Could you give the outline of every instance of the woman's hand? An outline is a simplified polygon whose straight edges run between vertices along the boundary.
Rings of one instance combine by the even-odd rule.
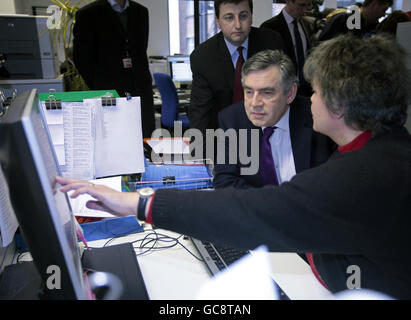
[[[54,181],[62,185],[59,191],[65,192],[74,191],[70,196],[70,198],[75,198],[82,194],[88,194],[97,200],[91,200],[86,203],[87,208],[105,211],[117,216],[123,216],[136,215],[139,198],[139,194],[134,192],[119,192],[105,186],[93,184],[87,181],[61,177],[57,176]]]

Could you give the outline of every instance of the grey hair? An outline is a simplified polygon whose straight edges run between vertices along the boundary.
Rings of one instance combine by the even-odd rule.
[[[246,75],[253,71],[257,71],[264,70],[270,67],[275,66],[279,68],[281,76],[281,84],[285,94],[287,93],[294,83],[298,84],[298,79],[293,62],[283,51],[279,50],[265,50],[257,53],[250,58],[244,63],[242,70],[242,82],[244,86],[244,79]]]
[[[317,86],[320,90],[328,111],[338,114],[343,113],[345,123],[353,128],[364,130],[371,130],[374,136],[392,128],[404,125],[406,120],[411,88],[410,81],[410,73],[407,69],[405,61],[405,53],[392,39],[382,35],[377,35],[367,39],[358,38],[351,35],[343,35],[324,42],[315,48],[310,54],[304,66],[304,75],[307,80]]]

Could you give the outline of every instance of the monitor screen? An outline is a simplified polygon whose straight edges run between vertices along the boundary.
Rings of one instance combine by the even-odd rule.
[[[188,56],[170,56],[167,58],[171,77],[174,82],[187,83],[191,83],[192,79],[192,74],[190,64],[190,57]]]
[[[87,299],[87,294],[85,289],[73,214],[66,194],[59,191],[59,186],[54,184],[54,177],[60,174],[47,127],[38,100],[37,90],[31,90],[20,95],[14,101],[0,123],[0,160],[10,191],[11,201],[24,238],[39,273],[43,281],[44,298],[53,299]]]

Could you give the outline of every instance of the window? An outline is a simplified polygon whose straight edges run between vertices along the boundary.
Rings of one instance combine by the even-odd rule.
[[[218,29],[217,24],[215,20],[214,1],[199,1],[199,36],[200,34],[199,44],[205,41],[217,33]]]
[[[190,0],[168,0],[169,15],[170,53],[171,55],[178,54],[190,54],[194,49],[196,44],[203,42],[218,32],[217,25],[215,21],[214,5],[214,1]],[[198,30],[196,30],[196,20],[198,25]]]
[[[169,28],[170,50],[170,55],[179,54],[190,54],[194,47],[194,1],[186,0],[168,0],[169,20]]]

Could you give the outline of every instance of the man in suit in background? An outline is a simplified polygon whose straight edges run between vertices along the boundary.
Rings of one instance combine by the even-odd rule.
[[[266,49],[283,49],[283,43],[280,35],[271,31],[251,27],[253,5],[252,0],[214,0],[216,20],[221,32],[199,45],[193,52],[190,57],[193,76],[191,96],[191,104],[188,111],[190,127],[201,130],[204,134],[206,129],[218,129],[217,113],[223,108],[243,99],[241,84],[241,71],[242,63],[257,52]]]
[[[300,84],[299,83],[298,95],[311,96],[311,87],[305,80],[303,76],[303,66],[309,50],[311,46],[310,39],[313,36],[310,33],[310,29],[306,23],[302,18],[308,10],[312,9],[312,0],[286,0],[286,5],[278,15],[268,20],[261,24],[261,28],[265,28],[273,30],[281,34],[283,38],[286,54],[292,59],[296,68]]]
[[[240,188],[261,187],[268,184],[278,185],[291,179],[295,174],[325,162],[333,151],[333,144],[330,139],[312,130],[312,118],[309,98],[296,95],[298,82],[293,62],[285,53],[279,50],[267,50],[258,53],[249,59],[243,67],[243,83],[245,95],[244,102],[237,103],[226,108],[219,113],[220,127],[225,130],[232,128],[237,132],[237,163],[229,164],[230,148],[230,139],[219,140],[225,144],[225,163],[215,165],[214,182],[215,188],[231,187]],[[242,163],[245,157],[240,157],[239,149],[247,145],[247,157],[252,163]],[[257,162],[259,169],[255,174],[241,174],[244,169],[257,166],[253,161]],[[246,130],[246,141],[240,133],[241,130]],[[252,138],[253,130],[257,135],[259,139]],[[266,166],[267,156],[271,167]],[[259,151],[256,155],[255,142]],[[272,128],[271,133],[265,132]]]
[[[106,90],[115,89],[121,96],[125,96],[127,92],[134,96],[141,96],[141,112],[143,132],[143,137],[151,137],[151,133],[155,128],[152,89],[152,80],[148,63],[147,50],[149,26],[148,11],[145,7],[133,1],[125,0],[98,0],[78,10],[76,14],[76,21],[74,25],[73,58],[78,70],[91,90]]]

